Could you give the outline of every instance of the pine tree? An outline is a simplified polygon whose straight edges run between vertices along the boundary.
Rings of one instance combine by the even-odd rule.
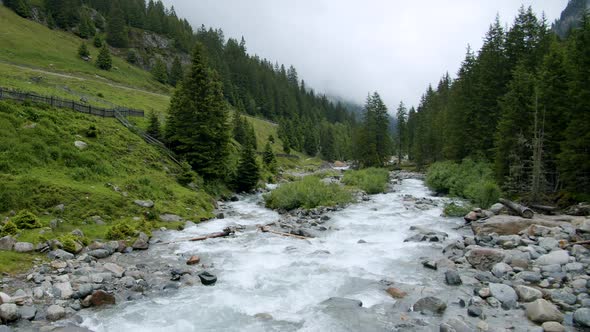
[[[29,5],[27,1],[25,0],[4,0],[4,4],[8,7],[10,8],[16,13],[21,16],[26,18],[30,17],[31,13],[31,10]]]
[[[391,149],[391,140],[388,133],[389,123],[389,118],[387,114],[387,109],[377,92],[368,96],[365,106],[363,123],[356,139],[356,144],[357,158],[361,167],[379,167],[384,165],[390,155]]]
[[[403,158],[403,156],[406,151],[405,144],[406,144],[407,128],[407,110],[402,101],[397,110],[396,118],[397,122],[397,140],[398,160],[398,164],[401,165]]]
[[[175,86],[176,86],[178,82],[182,80],[183,72],[182,65],[179,58],[175,57],[170,71],[169,80],[170,85]]]
[[[206,179],[220,179],[227,175],[226,166],[229,153],[229,144],[230,134],[227,121],[227,110],[220,81],[216,73],[207,67],[203,46],[198,43],[193,52],[190,72],[184,77],[182,82],[176,90],[171,100],[166,130],[167,141],[172,149],[187,160],[195,170]]]
[[[260,176],[260,172],[259,167],[256,160],[256,154],[254,148],[248,144],[242,148],[236,176],[234,182],[237,191],[242,192],[246,192],[250,191],[255,188],[258,182]]]
[[[101,48],[103,45],[103,41],[101,37],[98,34],[94,36],[93,41],[93,45],[97,48]]]
[[[150,112],[149,121],[149,125],[146,131],[146,133],[154,138],[159,139],[161,138],[161,128],[159,119],[155,112],[151,111],[153,112]]]
[[[130,48],[127,52],[126,61],[131,64],[137,64],[138,60],[137,56],[137,52],[135,50],[131,49]]]
[[[78,56],[81,58],[88,58],[90,55],[90,53],[87,46],[85,42],[82,42],[78,50]]]
[[[78,27],[78,33],[81,38],[86,39],[95,35],[96,31],[89,14],[87,10],[83,9],[80,14],[80,21]]]
[[[127,47],[128,43],[128,33],[123,10],[121,8],[119,1],[114,1],[111,7],[108,19],[107,32],[107,41],[111,46],[121,48]]]
[[[168,80],[168,75],[166,65],[159,57],[155,59],[155,63],[151,71],[152,75],[154,79],[161,83],[166,84]]]
[[[270,142],[267,142],[265,149],[263,153],[263,161],[268,170],[272,173],[276,173],[277,169],[277,161],[271,145]]]
[[[102,48],[100,50],[99,54],[97,58],[97,62],[96,63],[97,67],[103,70],[110,70],[112,67],[112,61],[111,57],[110,52],[106,44],[104,44]]]

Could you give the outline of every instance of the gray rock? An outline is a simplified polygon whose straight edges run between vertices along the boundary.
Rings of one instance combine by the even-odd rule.
[[[461,278],[458,272],[454,270],[447,270],[445,273],[445,282],[449,285],[453,286],[457,286],[462,284]]]
[[[11,298],[8,294],[1,292],[0,293],[0,304],[8,303],[11,302]]]
[[[33,306],[23,306],[19,308],[20,315],[22,319],[28,320],[32,320],[35,316],[37,312],[37,309]]]
[[[471,265],[477,269],[484,271],[488,271],[497,263],[503,261],[504,257],[504,253],[498,250],[485,248],[475,248],[467,252],[465,256],[467,260]]]
[[[571,282],[572,287],[575,289],[585,289],[587,285],[587,280],[583,279],[576,279]]]
[[[178,222],[183,221],[183,218],[177,215],[173,214],[162,214],[160,215],[159,216],[160,220],[164,222]]]
[[[72,231],[71,234],[78,237],[84,237],[84,233],[79,229],[76,229]]]
[[[547,265],[557,264],[562,265],[567,264],[569,261],[569,254],[567,251],[563,250],[556,250],[541,256],[534,262],[538,265],[542,265],[540,266]]]
[[[481,316],[483,312],[481,308],[478,306],[471,305],[473,306],[469,306],[467,310],[469,316],[474,317],[479,317]]]
[[[584,266],[583,264],[578,262],[573,262],[575,263],[568,263],[565,265],[566,271],[571,272],[581,272],[584,270]]]
[[[65,251],[61,249],[57,249],[48,253],[48,257],[51,259],[56,259],[69,260],[74,258],[74,255]]]
[[[577,297],[573,294],[564,289],[557,289],[559,290],[554,290],[550,291],[550,298],[552,302],[557,303],[562,302],[560,303],[565,303],[571,305],[575,304],[577,301]]]
[[[140,233],[136,241],[133,243],[132,248],[135,250],[145,250],[149,248],[149,238],[145,233],[141,232]]]
[[[9,327],[4,325],[0,325],[0,332],[12,332],[12,329]]]
[[[88,144],[83,141],[75,141],[74,144],[74,146],[80,150],[83,150],[87,148]]]
[[[125,269],[118,265],[113,263],[107,263],[102,267],[106,270],[111,272],[117,278],[122,278],[125,271]]]
[[[490,211],[496,215],[500,214],[505,208],[505,206],[503,204],[499,203],[494,203],[489,209]]]
[[[13,249],[16,242],[16,240],[10,236],[5,236],[1,238],[0,239],[0,250],[9,251],[10,251]]]
[[[491,271],[493,275],[499,278],[501,278],[505,275],[513,270],[511,266],[503,262],[501,262],[496,264],[492,267]]]
[[[55,283],[53,286],[56,291],[56,296],[58,296],[62,299],[68,299],[72,297],[73,293],[73,291],[70,283],[68,282],[63,282],[61,283]]]
[[[78,289],[75,294],[74,297],[77,298],[84,298],[92,293],[94,289],[92,285],[93,284],[86,283],[84,284],[82,284],[78,285]]]
[[[151,200],[135,200],[134,203],[139,206],[147,208],[152,208],[154,206],[154,202]]]
[[[542,277],[540,273],[529,271],[525,271],[518,273],[515,275],[515,279],[521,279],[525,281],[533,283],[537,283],[541,281]]]
[[[341,308],[353,308],[362,307],[362,303],[360,300],[344,298],[334,297],[333,297],[320,303],[328,307]]]
[[[64,307],[55,304],[48,307],[46,313],[46,318],[50,321],[56,321],[65,318],[66,314],[66,311]]]
[[[110,257],[111,253],[109,250],[105,249],[94,249],[96,250],[92,250],[87,253],[90,256],[99,259]]]
[[[590,308],[580,308],[574,312],[574,314],[573,318],[575,323],[581,326],[586,327],[590,327]]]
[[[529,319],[534,322],[540,324],[550,321],[562,322],[564,317],[562,313],[558,310],[556,306],[547,301],[543,299],[537,299],[536,301],[526,304],[526,314]]]
[[[531,287],[529,287],[522,285],[517,285],[516,287],[515,285],[515,290],[518,296],[519,301],[522,302],[531,302],[536,300],[542,298],[543,295],[541,291]]]
[[[35,247],[32,243],[24,242],[16,242],[14,245],[14,251],[21,253],[26,253],[34,251]]]
[[[539,238],[539,242],[538,245],[544,249],[548,251],[552,251],[558,248],[559,248],[559,243],[557,239],[551,237],[548,237],[544,238]]]
[[[413,310],[417,312],[429,312],[435,314],[441,314],[445,311],[447,306],[445,302],[439,298],[433,297],[425,297],[418,300],[413,306]]]
[[[441,324],[440,327],[440,332],[472,332],[473,330],[472,328],[463,321],[457,318],[451,318],[446,322]]]
[[[557,322],[546,322],[542,324],[543,331],[546,332],[564,332],[566,331],[564,326]]]
[[[10,303],[5,303],[1,305],[0,306],[0,318],[2,321],[9,322],[15,321],[19,319],[20,317],[20,313],[16,304]]]
[[[489,286],[490,290],[490,294],[501,302],[503,307],[508,308],[513,308],[516,304],[518,297],[514,289],[509,286],[504,284],[490,283]]]

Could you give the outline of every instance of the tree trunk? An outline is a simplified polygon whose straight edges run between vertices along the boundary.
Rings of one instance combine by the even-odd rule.
[[[501,198],[498,200],[504,205],[519,215],[524,218],[531,219],[533,218],[534,214],[534,212],[530,209],[529,208],[514,202]]]
[[[287,233],[275,231],[270,229],[270,228],[263,226],[259,227],[259,228],[261,231],[266,233],[266,232],[275,234],[287,237],[291,237],[299,239],[310,239],[307,237],[298,235]]]

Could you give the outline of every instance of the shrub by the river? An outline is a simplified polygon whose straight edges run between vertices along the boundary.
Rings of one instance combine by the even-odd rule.
[[[38,228],[42,227],[38,217],[34,214],[27,210],[21,210],[16,216],[12,218],[12,220],[19,229],[31,229]]]
[[[266,206],[273,209],[281,209],[290,210],[300,208],[311,209],[320,206],[334,206],[343,203],[347,203],[352,201],[352,195],[349,191],[337,184],[331,183],[329,184],[321,181],[318,177],[312,176],[307,176],[300,180],[282,185],[265,196]]]
[[[389,173],[386,169],[378,168],[369,168],[356,171],[347,171],[344,175],[342,182],[348,185],[357,187],[361,189],[369,194],[375,194],[385,192],[389,179]]]
[[[470,159],[466,159],[460,164],[448,161],[433,163],[428,170],[426,178],[426,182],[429,187],[439,193],[465,198],[482,208],[486,208],[498,201],[501,193],[500,189],[493,177],[493,173],[489,164],[482,162],[476,162]]]

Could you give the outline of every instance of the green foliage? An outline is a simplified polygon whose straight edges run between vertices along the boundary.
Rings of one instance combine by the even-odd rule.
[[[87,46],[85,42],[82,42],[78,50],[78,56],[82,58],[86,58],[90,56],[90,53]]]
[[[258,182],[260,176],[260,172],[258,164],[256,160],[256,153],[251,144],[247,144],[246,146],[242,147],[242,150],[234,182],[237,191],[244,192],[248,192],[255,188]]]
[[[159,119],[156,113],[152,111],[149,115],[149,125],[146,131],[147,134],[157,139],[161,139],[161,127]]]
[[[89,138],[97,138],[98,136],[99,131],[96,126],[97,125],[90,125],[86,131],[85,136]]]
[[[460,204],[454,203],[456,202],[452,202],[444,205],[443,214],[448,217],[462,217],[469,213],[471,210],[472,212],[473,207],[469,205]]]
[[[107,29],[107,40],[108,44],[114,47],[122,48],[127,47],[128,43],[128,33],[127,26],[125,20],[125,15],[118,1],[112,2],[111,8],[109,13]]]
[[[91,37],[95,35],[96,34],[96,30],[88,12],[88,9],[84,8],[80,11],[80,21],[78,25],[78,33],[80,37],[86,39]]]
[[[195,171],[206,179],[219,179],[227,176],[227,162],[229,154],[229,147],[230,133],[228,125],[228,116],[227,107],[223,97],[222,86],[216,73],[207,68],[202,45],[197,45],[193,53],[190,72],[185,76],[182,83],[175,92],[171,100],[166,130],[166,140],[172,149],[187,160]]]
[[[500,189],[493,177],[490,165],[482,162],[475,162],[470,159],[465,159],[460,165],[450,161],[434,163],[429,167],[426,178],[426,182],[429,187],[437,192],[468,199],[482,208],[487,208],[498,201],[501,193]]]
[[[103,45],[103,40],[100,35],[96,34],[93,39],[93,43],[94,47],[99,48],[101,48]]]
[[[42,226],[39,219],[36,215],[31,212],[27,210],[21,210],[11,219],[18,229],[28,229],[41,228]]]
[[[382,193],[386,191],[389,180],[389,173],[386,169],[380,168],[368,168],[356,171],[352,170],[345,173],[342,179],[342,182],[347,185],[357,187],[369,194],[373,194]]]
[[[136,235],[136,230],[126,222],[121,222],[112,226],[108,229],[106,237],[110,240],[125,240]]]
[[[132,49],[129,49],[127,52],[126,61],[131,64],[137,64],[138,60],[136,51]],[[152,75],[153,77],[153,74]]]
[[[15,223],[13,221],[9,220],[0,228],[0,237],[8,236],[9,235],[13,236],[17,234],[19,230]]]
[[[82,237],[79,237],[74,235],[70,233],[61,236],[56,239],[63,245],[63,249],[68,252],[76,254],[79,251],[75,249],[78,248],[82,248],[84,244],[85,245],[89,244],[89,240]]]
[[[290,210],[298,208],[311,209],[320,206],[334,206],[340,204],[345,204],[352,201],[352,196],[350,192],[337,184],[328,184],[321,181],[318,177],[312,176],[307,176],[302,179],[294,182],[286,183],[264,196],[267,208]]]
[[[166,65],[162,60],[160,57],[156,58],[155,63],[151,71],[153,78],[159,82],[165,84],[168,82],[168,74],[167,70]]]
[[[27,0],[4,0],[4,4],[8,7],[10,8],[14,11],[19,15],[26,18],[30,17],[31,13],[31,10]]]
[[[389,119],[387,113],[387,109],[377,92],[372,95],[368,95],[364,110],[363,124],[357,135],[356,148],[357,159],[361,167],[379,167],[384,165],[391,154],[391,143],[389,133],[388,135]]]
[[[170,74],[168,78],[169,80],[169,84],[175,87],[176,87],[177,83],[181,81],[183,77],[183,69],[179,57],[175,57],[171,67]]]
[[[277,161],[271,145],[270,141],[268,141],[265,147],[265,149],[263,153],[263,161],[268,170],[272,173],[276,173],[277,171]]]
[[[104,44],[102,48],[100,50],[99,54],[97,58],[96,64],[99,69],[105,70],[109,71],[112,67],[112,61],[111,57],[110,52],[106,44]]]

